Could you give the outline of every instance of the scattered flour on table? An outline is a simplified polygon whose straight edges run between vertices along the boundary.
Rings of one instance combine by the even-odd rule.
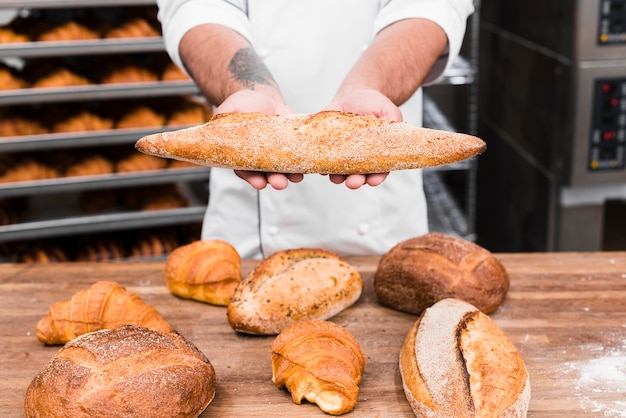
[[[573,387],[575,398],[579,400],[581,407],[595,417],[626,417],[626,351],[612,350],[603,355],[604,348],[600,346],[596,349],[601,355],[588,361],[574,361],[564,363],[564,373],[570,375],[575,374],[576,378],[574,387]],[[626,349],[626,340],[624,344]]]

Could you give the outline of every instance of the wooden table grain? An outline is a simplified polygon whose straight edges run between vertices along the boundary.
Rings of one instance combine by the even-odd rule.
[[[507,334],[522,354],[530,374],[532,393],[528,417],[626,417],[626,252],[600,252],[596,253],[554,253],[498,254],[511,276],[511,288],[505,303],[491,316]],[[287,392],[276,388],[271,381],[270,344],[274,337],[240,335],[231,329],[227,321],[225,308],[178,298],[172,295],[165,286],[162,270],[163,262],[70,263],[41,265],[33,264],[0,264],[0,417],[23,417],[23,401],[26,388],[38,371],[52,358],[60,347],[45,347],[35,337],[35,325],[55,301],[64,300],[98,280],[116,280],[154,306],[168,322],[204,352],[215,367],[218,385],[215,399],[201,416],[206,417],[321,417],[328,416],[313,404],[295,405]],[[398,366],[399,351],[406,333],[417,317],[379,306],[373,292],[372,281],[378,258],[348,258],[349,262],[359,269],[365,281],[364,293],[358,302],[331,320],[344,326],[359,340],[366,357],[366,366],[357,406],[348,416],[363,417],[413,417],[403,392]],[[243,260],[244,274],[253,268],[257,261]]]

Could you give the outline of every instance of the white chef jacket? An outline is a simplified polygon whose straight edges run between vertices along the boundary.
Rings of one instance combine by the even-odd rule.
[[[268,67],[283,93],[287,105],[297,113],[309,113],[319,111],[330,102],[344,77],[378,31],[396,21],[411,17],[427,18],[439,24],[448,35],[448,49],[432,69],[425,82],[430,83],[440,76],[460,50],[467,18],[473,11],[472,0],[248,0],[157,0],[167,50],[174,62],[183,67],[178,51],[178,45],[183,35],[194,26],[205,23],[218,23],[232,28],[247,38]],[[331,183],[327,176],[308,174],[301,183],[292,183],[283,191],[269,187],[258,192],[230,170],[214,168],[210,172],[209,201],[203,225],[202,239],[223,239],[233,244],[243,258],[262,258],[279,250],[304,247],[328,249],[343,256],[383,254],[400,241],[428,232],[426,203],[420,170],[393,171],[379,187],[364,186],[356,190]],[[401,107],[405,122],[421,126],[421,89]]]

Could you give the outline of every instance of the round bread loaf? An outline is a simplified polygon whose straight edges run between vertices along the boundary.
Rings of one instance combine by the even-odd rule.
[[[381,304],[398,310],[416,314],[420,314],[427,308],[442,299],[452,297],[460,299],[472,304],[485,313],[493,312],[504,300],[509,290],[509,276],[501,262],[489,251],[472,242],[441,233],[430,233],[401,242],[381,257],[374,279],[374,286],[377,298]]]
[[[464,417],[483,418],[517,418],[526,417],[530,399],[530,379],[522,357],[508,337],[490,318],[468,303],[450,298],[438,302],[426,310],[414,324],[407,335],[401,351],[399,363],[404,392],[416,416],[436,418]]]
[[[207,358],[191,343],[175,332],[161,333],[141,327],[127,325],[111,330],[98,331],[83,335],[66,344],[32,381],[27,389],[25,401],[25,412],[27,417],[61,417],[66,418],[89,417],[198,417],[213,399],[216,388],[216,377],[213,367]]]

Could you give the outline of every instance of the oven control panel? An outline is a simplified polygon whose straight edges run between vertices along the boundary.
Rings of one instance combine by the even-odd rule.
[[[626,0],[600,0],[600,7],[598,29],[598,45],[605,45],[626,44]]]
[[[593,114],[590,143],[588,158],[588,170],[593,171],[623,170],[625,166],[624,154],[626,143],[626,78],[619,79],[602,79],[595,82],[593,98]]]

